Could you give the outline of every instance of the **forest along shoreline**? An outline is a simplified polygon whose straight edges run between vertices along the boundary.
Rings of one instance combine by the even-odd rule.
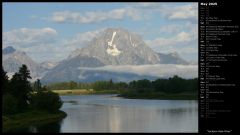
[[[63,103],[60,98],[58,94],[53,92],[46,89],[46,87],[42,87],[40,80],[38,80],[32,84],[28,79],[31,79],[30,72],[26,65],[22,65],[19,69],[19,71],[13,75],[13,77],[9,80],[7,75],[2,66],[2,84],[3,82],[2,91],[3,96],[2,111],[2,132],[11,132],[17,129],[22,129],[20,128],[28,127],[31,125],[38,125],[45,124],[58,121],[63,119],[68,114],[58,109],[60,109]]]
[[[13,75],[9,81],[7,74],[2,67],[2,79],[3,85],[2,89],[3,97],[2,119],[3,127],[3,132],[9,132],[13,129],[21,128],[36,124],[45,124],[61,120],[68,115],[60,109],[63,103],[59,95],[78,95],[101,94],[117,94],[117,96],[125,98],[142,99],[174,100],[197,100],[198,98],[197,89],[198,91],[198,78],[190,79],[184,79],[177,76],[174,76],[167,79],[159,79],[152,81],[146,79],[140,80],[135,80],[128,83],[124,82],[113,82],[111,78],[109,81],[98,81],[91,83],[79,83],[72,81],[69,82],[53,83],[42,86],[42,85],[39,79],[33,83],[28,80],[31,79],[30,72],[26,65],[22,65],[19,69],[19,71]]]
[[[60,95],[80,95],[103,94],[117,94],[118,97],[137,99],[147,99],[170,100],[197,100],[198,98],[198,80],[197,78],[191,79],[184,79],[177,76],[174,76],[167,79],[159,79],[152,81],[146,79],[140,80],[135,80],[128,83],[124,82],[114,82],[110,79],[109,81],[98,81],[91,83],[78,83],[73,81],[56,83],[51,83],[46,85],[47,89],[59,94]]]
[[[198,100],[198,94],[196,93],[188,93],[186,92],[174,94],[170,94],[162,92],[158,92],[140,93],[136,93],[120,92],[116,90],[112,90],[106,91],[108,90],[100,90],[98,91],[94,90],[78,89],[75,89],[71,90],[53,90],[53,92],[57,93],[61,96],[68,95],[90,95],[107,94],[117,94],[116,97],[120,97],[128,99],[147,99],[152,100],[150,99],[157,100]]]

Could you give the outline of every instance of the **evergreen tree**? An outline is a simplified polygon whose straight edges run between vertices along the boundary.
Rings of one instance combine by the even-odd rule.
[[[110,79],[109,84],[109,88],[107,89],[113,89],[113,86],[114,84],[112,79]]]
[[[18,103],[18,107],[22,110],[25,110],[27,107],[30,99],[30,95],[32,91],[31,85],[28,79],[31,79],[30,72],[27,68],[27,66],[26,65],[22,65],[22,67],[20,67],[19,72],[14,74],[10,82],[10,87],[9,89],[11,94],[15,97],[16,97]]]
[[[73,81],[71,81],[68,83],[68,87],[70,90],[78,88],[77,87],[77,83]]]
[[[50,112],[54,112],[58,111],[61,107],[63,103],[61,99],[58,94],[51,91],[48,91],[44,92],[40,92],[34,95],[33,95],[32,99],[31,104],[30,103],[31,108],[39,110],[45,110]]]
[[[1,70],[2,74],[1,72],[2,82],[2,95],[6,94],[7,93],[9,80],[8,79],[7,72],[4,71],[3,66],[2,68],[2,72]]]
[[[40,80],[38,79],[34,82],[33,89],[34,91],[39,92],[40,92],[42,87],[41,84]]]

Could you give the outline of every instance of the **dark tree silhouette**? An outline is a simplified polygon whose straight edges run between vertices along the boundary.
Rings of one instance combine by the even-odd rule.
[[[42,87],[39,78],[34,84],[32,89],[31,84],[28,79],[31,79],[30,72],[27,67],[26,65],[22,65],[22,67],[20,67],[18,72],[14,74],[12,78],[9,82],[9,87],[5,87],[8,83],[8,78],[5,71],[4,71],[2,67],[2,81],[4,84],[4,90],[2,89],[3,94],[4,92],[3,99],[3,104],[2,111],[4,115],[6,115],[25,112],[30,110],[32,109],[36,109],[40,111],[45,110],[46,112],[46,110],[50,112],[55,112],[59,110],[63,103],[61,99],[57,93],[54,93],[50,91],[48,91],[46,86]],[[33,93],[33,89],[37,91],[37,93]]]
[[[54,112],[58,111],[61,107],[63,103],[61,100],[61,99],[58,94],[50,91],[45,91],[47,92],[40,92],[34,95],[33,96],[31,103],[31,107],[35,109],[41,110],[45,110],[50,112]]]
[[[11,94],[16,98],[18,102],[18,106],[20,110],[21,111],[25,110],[27,107],[29,103],[30,97],[32,90],[30,83],[28,80],[29,79],[31,79],[30,72],[27,68],[27,66],[26,65],[22,65],[22,67],[20,67],[19,72],[14,74],[10,82],[9,89]]]
[[[40,92],[42,88],[41,83],[39,79],[38,79],[34,82],[33,89],[34,91],[39,92]]]
[[[6,94],[7,92],[9,80],[8,79],[7,72],[4,71],[3,66],[2,68],[1,74],[2,82],[2,86],[1,91],[2,89],[2,95]]]

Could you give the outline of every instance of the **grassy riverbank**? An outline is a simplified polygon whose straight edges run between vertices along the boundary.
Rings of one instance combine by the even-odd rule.
[[[118,94],[121,93],[117,90],[96,90],[98,91],[94,90],[90,89],[91,90],[83,89],[76,89],[72,90],[51,90],[54,92],[59,94],[60,95],[82,95],[97,94]]]
[[[57,93],[60,95],[82,95],[99,94],[120,94],[117,96],[121,97],[135,99],[152,99],[169,100],[197,100],[198,98],[197,93],[185,93],[187,92],[172,94],[172,93],[154,92],[153,91],[140,93],[138,92],[134,92],[127,90],[121,90],[123,91],[117,90],[92,90],[80,89],[76,89],[74,90],[53,90],[53,92]]]
[[[168,100],[196,100],[198,99],[198,95],[195,93],[180,93],[174,94],[158,92],[150,92],[146,93],[148,92],[142,93],[131,93],[125,92],[127,93],[124,93],[117,96],[126,98],[135,99],[151,99]]]
[[[10,130],[14,129],[27,127],[30,125],[38,125],[45,124],[61,120],[62,119],[65,117],[66,117],[66,113],[62,111],[59,111],[54,113],[50,113],[42,111],[28,111],[30,112],[21,113],[13,115],[3,116],[2,117],[2,132],[7,132]]]

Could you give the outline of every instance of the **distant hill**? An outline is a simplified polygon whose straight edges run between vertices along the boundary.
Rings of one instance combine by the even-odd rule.
[[[3,61],[3,67],[5,71],[7,71],[9,77],[11,78],[14,73],[17,72],[22,65],[23,64],[27,65],[27,66],[30,71],[32,79],[32,81],[36,80],[37,78],[41,78],[44,74],[46,72],[46,68],[42,67],[42,66],[31,59],[26,53],[15,49],[11,46],[8,46],[2,50],[3,54],[2,63]]]

